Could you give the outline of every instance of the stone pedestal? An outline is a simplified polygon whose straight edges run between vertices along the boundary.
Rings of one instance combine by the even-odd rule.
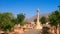
[[[39,24],[38,23],[35,27],[35,29],[42,29],[42,26]]]

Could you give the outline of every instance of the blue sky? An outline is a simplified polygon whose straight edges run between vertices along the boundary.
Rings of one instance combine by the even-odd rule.
[[[20,13],[25,13],[26,14],[26,18],[29,18],[37,14],[36,13],[37,8],[41,9],[40,10],[40,14],[48,14],[54,11],[54,10],[58,10],[58,6],[57,8],[58,4],[60,4],[60,0],[0,0],[0,12],[11,12],[15,15],[19,14]]]

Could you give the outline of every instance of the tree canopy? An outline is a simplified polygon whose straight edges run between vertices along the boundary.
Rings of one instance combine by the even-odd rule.
[[[56,26],[59,24],[60,24],[60,12],[58,11],[57,11],[53,12],[53,13],[49,15],[49,20],[51,25]]]
[[[25,16],[22,12],[21,14],[18,14],[17,17],[18,24],[23,25],[24,25],[24,22]]]
[[[40,24],[45,24],[47,22],[47,18],[43,16],[38,20],[42,23]],[[34,22],[38,21],[36,20],[38,19],[34,19]]]
[[[45,24],[47,22],[47,18],[43,16],[40,18],[40,20],[41,24]]]
[[[0,13],[0,29],[4,31],[8,31],[12,30],[12,29],[14,25],[11,20],[12,20],[13,16],[13,14],[8,12],[4,13]]]

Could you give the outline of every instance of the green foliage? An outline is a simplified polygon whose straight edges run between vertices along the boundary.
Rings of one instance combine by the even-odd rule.
[[[40,24],[45,24],[47,22],[47,18],[43,16],[38,20],[42,23]],[[34,19],[34,22],[37,22],[37,19]]]
[[[34,22],[37,22],[37,19],[34,19]]]
[[[2,14],[0,12],[0,23],[3,21],[1,20],[2,18]]]
[[[49,20],[51,25],[56,26],[59,24],[60,24],[60,12],[58,11],[57,11],[53,12],[53,13],[49,15]]]
[[[11,13],[5,12],[7,13],[0,13],[0,28],[4,31],[5,31],[9,30],[9,32],[14,25],[11,20],[12,20],[13,16],[12,13]]]
[[[28,24],[26,23],[28,22],[24,21],[19,23],[21,24],[19,25],[24,26],[24,24]]]
[[[17,17],[18,24],[23,25],[24,23],[25,15],[21,13],[22,14],[18,14]]]
[[[45,24],[47,22],[47,18],[43,16],[40,18],[40,20],[41,24]]]
[[[18,13],[17,18],[14,18],[13,14],[8,12],[4,12],[6,13],[0,13],[0,29],[4,31],[5,33],[6,34],[8,32],[6,31],[11,31],[13,28],[15,24],[17,24],[24,25],[25,23],[24,24],[25,15],[23,14],[19,14]]]
[[[3,22],[1,25],[2,30],[5,31],[10,31],[12,29],[13,25],[13,23],[9,23]]]
[[[11,20],[11,21],[15,24],[13,25],[18,24],[17,19],[18,18],[15,18]]]

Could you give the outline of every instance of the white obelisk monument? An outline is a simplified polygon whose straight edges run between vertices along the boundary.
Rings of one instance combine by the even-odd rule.
[[[40,22],[39,21],[40,17],[39,19],[39,7],[37,10],[37,20],[36,24],[35,29],[42,29],[42,26]]]

